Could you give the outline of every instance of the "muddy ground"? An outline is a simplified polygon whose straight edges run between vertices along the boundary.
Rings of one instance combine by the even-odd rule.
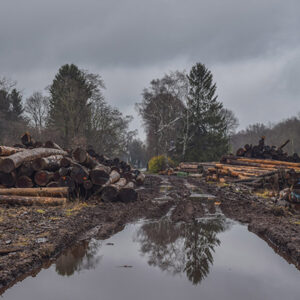
[[[128,204],[116,203],[102,203],[97,198],[85,203],[72,203],[64,207],[16,207],[0,206],[0,295],[9,287],[29,274],[33,275],[39,271],[41,267],[46,267],[65,249],[79,240],[94,237],[104,239],[123,229],[126,223],[142,218],[159,218],[164,215],[173,207],[171,217],[174,222],[190,222],[193,218],[203,216],[209,213],[213,213],[220,207],[223,213],[228,217],[247,224],[249,229],[263,238],[280,254],[299,268],[300,264],[300,214],[296,210],[275,206],[273,202],[269,199],[259,197],[240,186],[222,186],[207,183],[200,179],[169,177],[147,176],[144,187],[138,190],[139,196],[138,202]],[[217,197],[199,200],[189,198],[191,191],[199,188],[203,192]],[[165,185],[171,186],[164,190],[159,187]],[[164,201],[156,201],[155,198],[160,198]]]

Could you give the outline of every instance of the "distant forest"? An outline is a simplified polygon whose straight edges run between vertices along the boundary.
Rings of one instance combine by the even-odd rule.
[[[196,63],[189,72],[181,71],[170,72],[162,77],[151,80],[149,86],[144,88],[136,104],[136,109],[142,120],[146,135],[146,142],[141,141],[137,136],[137,132],[129,130],[129,125],[133,117],[123,115],[119,109],[111,106],[104,98],[103,93],[105,86],[102,76],[79,69],[76,65],[68,64],[64,65],[60,68],[45,92],[37,91],[24,100],[21,91],[16,88],[16,83],[4,77],[0,78],[0,143],[7,145],[17,144],[22,133],[29,130],[35,139],[41,141],[52,140],[66,148],[73,148],[79,146],[88,148],[92,147],[98,152],[111,157],[118,156],[137,167],[144,167],[152,156],[163,155],[172,158],[175,162],[184,161],[214,161],[219,159],[223,154],[232,153],[246,144],[256,145],[261,137],[265,136],[267,145],[281,146],[288,138],[291,142],[286,146],[285,150],[292,154],[300,151],[300,115],[287,119],[276,124],[267,125],[259,124],[250,125],[244,130],[236,132],[239,122],[233,111],[227,109],[219,99],[217,93],[217,87],[211,72],[204,64]]]
[[[242,130],[232,135],[230,139],[231,149],[234,153],[238,148],[242,147],[247,144],[257,145],[259,139],[263,136],[266,138],[265,143],[272,146],[278,146],[282,145],[285,141],[289,139],[290,140],[289,144],[283,149],[289,154],[300,153],[300,113],[299,115],[284,120],[274,124],[267,125],[259,123],[250,125],[244,130]]]

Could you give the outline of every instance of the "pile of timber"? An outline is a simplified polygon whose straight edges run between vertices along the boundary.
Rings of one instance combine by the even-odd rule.
[[[300,180],[300,163],[296,163],[283,161],[264,159],[245,158],[231,155],[232,156],[223,156],[220,163],[215,163],[213,167],[207,169],[205,175],[207,181],[213,181],[237,183],[241,183],[257,188],[270,188],[278,190],[292,186]]]
[[[181,172],[185,172],[190,174],[200,174],[202,173],[209,168],[214,166],[215,164],[215,162],[181,162],[177,168],[176,170]]]
[[[65,203],[68,198],[82,198],[87,199],[94,195],[101,196],[102,201],[111,202],[121,201],[126,203],[136,201],[138,196],[135,187],[143,184],[145,176],[138,170],[132,169],[130,165],[118,158],[110,159],[102,155],[97,154],[93,149],[86,150],[82,148],[67,151],[51,141],[44,143],[37,142],[33,140],[29,133],[25,133],[21,138],[22,144],[18,144],[13,147],[0,146],[0,203],[9,204],[20,204],[24,205],[45,204],[59,205]]]
[[[298,154],[296,152],[292,155],[288,155],[288,153],[283,150],[286,145],[291,141],[289,140],[285,141],[280,147],[265,145],[265,137],[263,137],[259,140],[258,145],[251,146],[253,145],[246,144],[243,148],[239,148],[236,153],[236,156],[250,158],[271,159],[275,160],[291,162],[300,162],[300,158]]]

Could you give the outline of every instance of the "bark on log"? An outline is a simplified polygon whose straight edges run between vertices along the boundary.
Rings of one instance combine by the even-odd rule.
[[[70,171],[70,169],[69,168],[61,167],[58,172],[60,176],[65,176],[69,175]]]
[[[63,150],[60,146],[52,141],[46,141],[45,144],[45,148],[50,148],[54,149]]]
[[[22,151],[6,157],[0,161],[0,171],[7,173],[9,173],[14,170],[18,167],[24,162],[33,160],[40,157],[47,157],[53,155],[66,155],[68,154],[64,151],[55,149],[45,148],[36,148],[38,149],[26,150]]]
[[[142,173],[140,173],[136,178],[135,180],[138,186],[139,185],[143,185],[145,179],[145,175]]]
[[[70,176],[76,183],[81,184],[85,181],[89,179],[89,173],[88,169],[83,166],[79,164],[75,164],[70,168],[71,172]]]
[[[14,172],[8,173],[4,173],[0,172],[0,183],[5,186],[7,187],[11,187],[15,185],[16,181],[16,173]]]
[[[119,188],[114,185],[109,185],[104,187],[101,194],[101,198],[103,202],[116,202],[118,199]]]
[[[120,178],[120,174],[116,171],[113,170],[110,174],[109,176],[109,180],[110,184],[113,184],[117,182],[117,180],[118,182]]]
[[[22,176],[26,176],[31,177],[33,175],[34,171],[31,165],[31,162],[24,162],[17,170],[17,175],[18,177]]]
[[[34,176],[34,182],[39,186],[45,186],[53,179],[54,175],[54,173],[43,170],[39,170],[41,171],[36,172]]]
[[[19,205],[30,206],[34,205],[43,206],[53,206],[64,205],[67,201],[67,199],[65,198],[42,197],[34,197],[18,196],[4,195],[0,195],[0,204],[15,205]]]
[[[60,162],[60,166],[63,167],[67,168],[71,166],[73,162],[71,158],[69,157],[64,156],[61,160]]]
[[[32,161],[32,167],[35,171],[44,170],[52,171],[53,172],[58,170],[60,166],[60,160],[64,157],[61,155],[53,155],[53,156],[38,158]]]
[[[33,187],[33,183],[31,178],[27,176],[21,176],[17,178],[16,183],[16,187],[19,188],[31,188]],[[13,190],[15,189],[10,189]]]
[[[24,196],[45,197],[62,197],[67,198],[69,195],[69,189],[66,187],[58,187],[56,188],[19,188],[1,189],[0,191],[0,195],[5,195]]]
[[[83,186],[85,190],[91,190],[93,188],[93,184],[90,180],[86,180],[85,182],[84,180]]]
[[[48,183],[46,187],[51,188],[61,187],[60,186],[60,185],[58,181],[52,181]]]
[[[0,146],[0,156],[7,156],[26,150],[23,148],[19,148],[4,146]]]
[[[102,185],[106,183],[109,179],[109,175],[111,170],[109,167],[99,164],[97,167],[90,171],[90,177],[93,184],[101,186]]]
[[[134,202],[137,201],[138,197],[138,193],[132,188],[128,187],[123,187],[125,188],[121,188],[118,195],[118,200],[124,203]]]
[[[21,138],[21,141],[24,146],[29,147],[33,147],[33,146],[35,142],[34,140],[28,132],[25,132]]]
[[[85,150],[81,148],[77,148],[73,153],[73,157],[76,161],[85,166],[91,169],[95,168],[98,164],[98,162],[89,155],[86,150]]]
[[[73,179],[69,176],[64,176],[59,179],[59,185],[62,187],[69,187],[72,192],[75,188],[75,183]]]

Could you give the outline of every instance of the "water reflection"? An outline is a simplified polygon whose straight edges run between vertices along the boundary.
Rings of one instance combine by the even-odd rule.
[[[99,263],[103,256],[99,255],[99,249],[101,245],[100,241],[93,240],[89,241],[84,241],[68,250],[68,251],[64,253],[56,260],[55,265],[55,269],[58,274],[64,276],[69,276],[73,275],[75,271],[78,272],[85,270],[95,269]]]
[[[220,245],[220,241],[217,236],[217,234],[229,228],[230,224],[223,216],[219,216],[209,219],[194,220],[190,223],[172,223],[168,218],[163,219],[159,222],[147,223],[140,227],[137,232],[134,240],[140,243],[140,250],[141,254],[147,256],[149,265],[154,266],[158,266],[162,271],[166,271],[173,275],[185,273],[187,277],[194,285],[199,284],[209,274],[210,268],[213,263],[213,253],[216,247]]]

